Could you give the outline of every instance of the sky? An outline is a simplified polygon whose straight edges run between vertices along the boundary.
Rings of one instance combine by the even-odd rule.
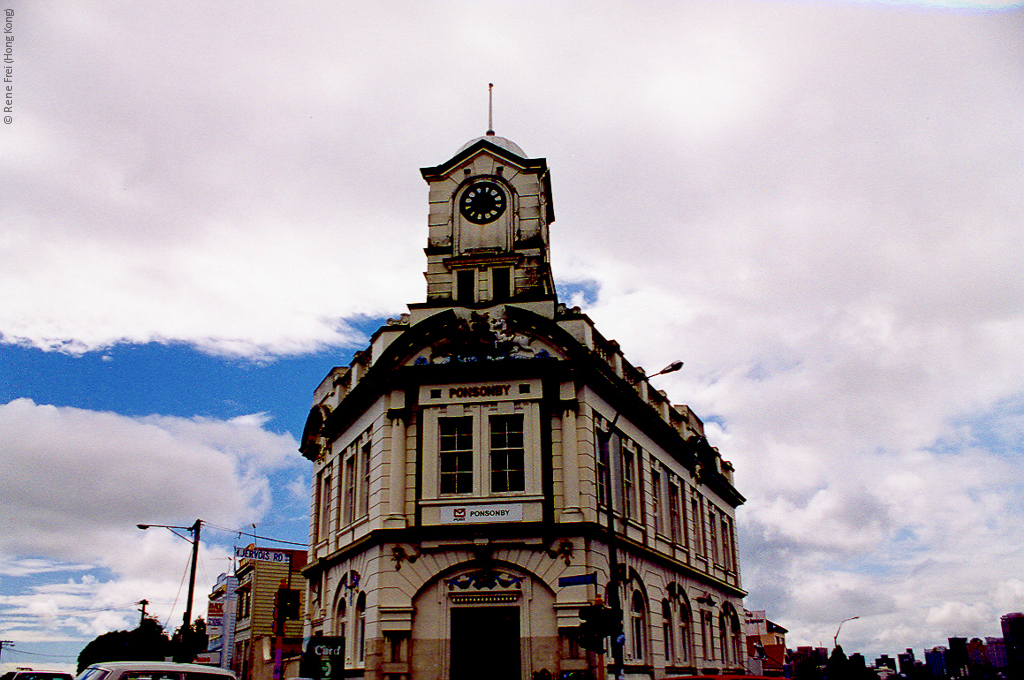
[[[843,648],[874,656],[943,645],[949,636],[999,636],[999,615],[1024,609],[1024,270],[1024,8],[1020,3],[707,0],[675,3],[567,2],[134,2],[3,0],[5,78],[0,146],[0,634],[0,667],[69,668],[84,645],[100,633],[136,626],[140,599],[169,629],[181,623],[190,546],[188,534],[136,524],[203,525],[195,613],[218,574],[231,570],[233,545],[284,547],[307,540],[310,465],[296,451],[313,390],[333,366],[346,365],[378,326],[425,298],[427,188],[417,170],[441,164],[487,129],[487,83],[494,83],[494,129],[551,167],[556,221],[551,229],[553,270],[561,301],[581,307],[634,364],[655,370],[679,358],[684,370],[656,379],[674,403],[690,405],[706,422],[709,439],[736,468],[739,536],[746,604],[788,629],[788,645],[831,646],[841,620]]]

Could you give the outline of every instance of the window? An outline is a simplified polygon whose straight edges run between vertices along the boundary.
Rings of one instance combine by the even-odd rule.
[[[494,268],[489,271],[491,271],[493,300],[496,302],[502,302],[508,300],[511,296],[510,269],[506,268]]]
[[[362,471],[361,482],[359,492],[359,513],[362,518],[369,515],[369,502],[371,463],[371,446],[370,442],[366,442],[362,448]]]
[[[671,604],[667,599],[662,602],[662,622],[664,645],[664,656],[666,665],[671,664],[675,656],[674,643],[674,633],[672,617]]]
[[[240,621],[249,617],[251,612],[251,591],[248,586],[238,590],[238,601],[236,619]]]
[[[598,431],[596,444],[597,448],[596,454],[597,468],[597,487],[598,505],[604,507],[608,502],[608,491],[607,487],[608,479],[608,453],[610,444],[609,439],[610,435],[604,432]]]
[[[643,597],[640,592],[635,592],[632,598],[632,604],[630,613],[631,621],[631,646],[632,658],[635,661],[639,661],[644,659],[645,650],[646,620],[646,615]]]
[[[329,525],[330,515],[332,478],[330,466],[320,472],[320,479],[318,497],[318,512],[319,516],[318,529],[318,536],[319,540],[324,540],[328,538],[330,529]]]
[[[708,516],[708,527],[710,534],[710,559],[713,564],[719,564],[718,536],[718,529],[716,516],[716,512],[709,505]]]
[[[343,597],[339,602],[335,620],[335,636],[339,638],[339,646],[342,651],[342,659],[347,653],[346,639],[347,625],[347,602]]]
[[[691,511],[694,530],[694,550],[699,554],[704,554],[704,544],[703,523],[702,514],[700,510],[700,506],[696,498],[691,498]]]
[[[438,422],[440,437],[439,445],[440,459],[440,494],[468,494],[473,492],[473,418],[469,416],[440,418]]]
[[[690,617],[690,610],[684,601],[680,606],[679,626],[680,630],[680,639],[681,643],[680,650],[680,661],[685,664],[690,662],[691,651],[692,647]]]
[[[729,639],[727,618],[724,612],[719,615],[719,653],[723,664],[727,664],[731,663],[731,658],[729,646]]]
[[[658,469],[652,469],[651,474],[651,487],[652,505],[653,527],[656,534],[662,532],[661,511],[661,477]]]
[[[634,474],[635,456],[633,451],[624,445],[622,448],[622,463],[624,514],[626,518],[635,518],[635,504],[634,500],[635,486],[635,478]]]
[[[521,491],[525,490],[523,415],[490,416],[491,491],[495,493]]]
[[[681,543],[681,528],[679,488],[675,483],[670,482],[668,499],[670,524],[670,534],[671,540],[675,543]]]
[[[702,652],[702,657],[706,660],[713,660],[713,656],[714,648],[711,637],[712,633],[712,614],[708,611],[701,611],[701,634],[702,642],[701,646]]]
[[[354,521],[354,517],[356,504],[356,490],[357,486],[356,475],[356,453],[354,449],[345,457],[344,470],[344,489],[345,487],[344,500],[343,525],[349,525]]]
[[[734,542],[732,538],[732,532],[728,517],[723,514],[721,518],[722,551],[723,557],[723,565],[726,571],[731,571],[733,568],[733,546]]]
[[[456,286],[457,284],[456,298],[458,302],[464,305],[472,304],[475,300],[475,272],[472,270],[459,270],[456,275]]]
[[[355,634],[355,657],[358,662],[365,662],[366,622],[366,597],[365,593],[360,593],[356,605],[355,623],[356,627]]]

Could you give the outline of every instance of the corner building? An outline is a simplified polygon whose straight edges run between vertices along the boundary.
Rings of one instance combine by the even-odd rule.
[[[648,679],[666,674],[743,670],[742,599],[734,520],[735,508],[745,500],[732,485],[732,466],[705,440],[702,421],[685,405],[671,405],[579,309],[558,304],[550,268],[549,227],[555,221],[547,160],[527,157],[517,145],[491,133],[468,143],[444,164],[420,170],[429,187],[426,300],[378,330],[349,366],[333,369],[316,390],[300,449],[314,464],[307,594],[308,634],[330,643],[329,676],[398,680],[526,680],[537,677],[604,678],[614,658],[581,649],[577,635],[580,608],[598,600],[621,603],[624,627],[623,676]]]

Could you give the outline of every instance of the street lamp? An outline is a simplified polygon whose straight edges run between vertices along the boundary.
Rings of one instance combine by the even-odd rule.
[[[837,629],[836,633],[834,637],[834,646],[838,646],[838,641],[837,643],[838,636],[843,624],[848,621],[859,619],[859,616],[855,616],[848,618],[841,621]]]
[[[607,432],[602,438],[599,433],[600,453],[604,462],[604,481],[606,513],[606,527],[609,556],[610,584],[608,595],[608,605],[620,623],[624,623],[622,606],[618,582],[618,562],[616,544],[617,539],[614,522],[613,497],[618,494],[613,494],[612,487],[610,444],[612,435],[619,417],[619,412],[617,409]],[[617,680],[622,679],[623,665],[623,634],[616,631],[616,635],[612,637],[611,648],[613,659],[614,675]],[[678,371],[682,368],[683,362],[677,360],[647,378]]]
[[[141,530],[145,530],[151,527],[166,528],[170,530],[178,529],[188,531],[192,534],[192,549],[189,585],[187,598],[183,620],[185,629],[189,629],[191,622],[192,602],[194,595],[195,583],[200,535],[202,520],[198,518],[193,525],[188,527],[152,524],[138,524],[137,528]]]

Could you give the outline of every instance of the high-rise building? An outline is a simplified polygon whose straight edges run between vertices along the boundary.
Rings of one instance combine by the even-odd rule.
[[[1017,677],[1024,677],[1024,613],[1016,612],[1001,616],[1001,625],[1008,667]]]
[[[742,599],[734,511],[744,500],[733,484],[733,468],[706,439],[702,421],[685,405],[674,405],[641,368],[628,363],[617,343],[602,336],[582,310],[558,303],[550,263],[550,228],[554,220],[552,181],[545,158],[530,158],[516,144],[490,133],[468,143],[441,165],[420,170],[429,187],[426,300],[380,328],[349,366],[332,369],[316,390],[300,451],[313,463],[307,629],[325,674],[393,680],[558,678],[574,672],[603,677],[607,669],[646,675],[743,671]]]
[[[947,678],[947,664],[946,662],[947,648],[942,646],[937,647],[925,650],[925,661],[932,678],[943,679]]]

